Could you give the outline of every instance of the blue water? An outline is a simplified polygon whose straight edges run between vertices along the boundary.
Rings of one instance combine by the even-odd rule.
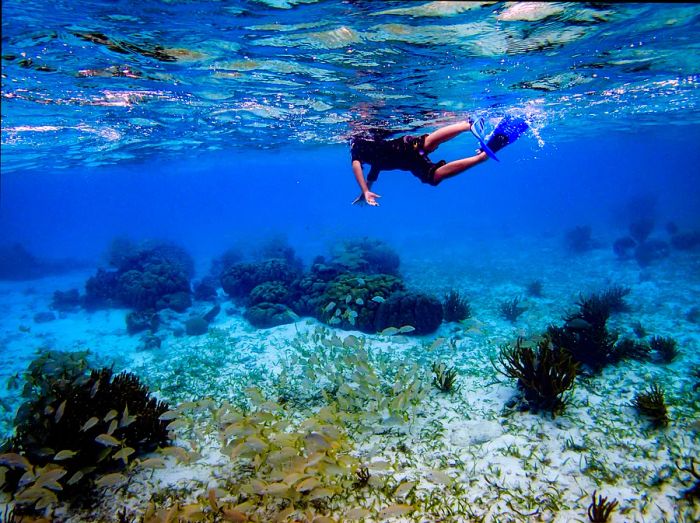
[[[344,239],[365,236],[382,239],[399,253],[410,285],[439,295],[457,281],[485,312],[477,317],[499,333],[480,342],[489,348],[557,321],[579,293],[620,281],[632,287],[637,310],[658,333],[678,336],[689,355],[698,344],[697,323],[680,320],[699,301],[698,250],[676,251],[648,267],[616,259],[611,246],[636,220],[651,219],[654,237],[667,241],[669,221],[683,232],[700,230],[700,6],[695,4],[603,3],[406,2],[263,0],[228,2],[172,1],[7,1],[2,2],[2,93],[0,246],[18,243],[40,259],[79,259],[81,271],[105,265],[105,252],[115,237],[172,240],[194,256],[198,279],[205,275],[211,260],[233,245],[247,247],[269,237],[284,237],[306,264]],[[381,195],[379,208],[351,206],[359,191],[350,167],[349,141],[356,133],[380,129],[394,136],[425,133],[468,118],[483,118],[491,130],[505,114],[526,118],[531,130],[500,153],[501,163],[486,162],[433,189],[406,172],[383,172],[373,190]],[[529,279],[544,279],[554,293],[518,327],[499,324],[492,303]],[[478,144],[468,131],[443,145],[430,158],[448,161],[472,155]],[[576,226],[590,226],[598,250],[581,256],[566,250],[565,235]],[[47,296],[66,282],[50,280],[26,283]],[[37,306],[30,298],[3,306],[5,312]],[[15,343],[17,324],[6,330],[2,343]],[[658,494],[664,509],[651,517],[669,517],[668,499]],[[14,300],[23,287],[7,287],[2,292]],[[644,520],[643,509],[633,506],[634,521]],[[671,370],[654,374],[672,382]],[[26,358],[37,348],[37,341],[27,345]],[[49,344],[61,348],[60,333]]]

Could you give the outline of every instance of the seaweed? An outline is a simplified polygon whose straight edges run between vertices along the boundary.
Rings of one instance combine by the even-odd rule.
[[[694,480],[695,480],[692,486],[684,491],[684,498],[689,501],[694,500],[700,500],[700,471],[696,470],[694,457],[689,458],[689,465],[686,467],[681,467],[680,464],[676,463],[676,466],[680,471],[689,473]]]
[[[564,409],[567,399],[564,395],[569,390],[573,388],[578,366],[576,362],[567,350],[553,346],[550,339],[545,335],[534,347],[532,342],[525,342],[522,338],[518,338],[515,345],[506,344],[501,347],[497,360],[501,367],[494,364],[497,371],[509,378],[514,378],[518,380],[518,387],[523,392],[524,398],[529,407],[548,411],[554,416]]]
[[[634,399],[632,404],[640,414],[648,418],[653,427],[659,427],[667,425],[669,420],[664,397],[664,390],[657,384],[652,384],[647,391],[637,394]]]
[[[433,374],[433,384],[442,392],[448,393],[455,392],[460,388],[455,386],[457,378],[457,371],[451,367],[449,368],[443,363],[438,364],[433,362],[432,368]]]
[[[520,297],[515,297],[511,300],[505,300],[499,304],[499,311],[502,317],[512,323],[516,322],[518,317],[525,312],[526,308],[519,306],[521,299]]]
[[[588,512],[589,520],[593,523],[603,523],[607,522],[612,512],[618,505],[618,501],[614,499],[608,502],[608,498],[601,495],[596,498],[597,491],[594,491],[592,497],[592,501],[588,508],[587,514]]]
[[[564,348],[570,351],[575,360],[595,371],[600,371],[606,364],[616,361],[614,350],[618,335],[611,333],[607,330],[607,321],[610,315],[610,305],[599,295],[592,295],[587,297],[580,297],[578,304],[579,310],[564,317],[565,323],[563,327],[550,326],[547,330],[547,335],[555,347]]]
[[[443,314],[445,322],[458,322],[470,318],[472,314],[471,307],[467,299],[460,295],[459,291],[451,290],[444,296],[443,303]]]
[[[651,347],[646,343],[628,338],[623,338],[616,343],[613,353],[613,358],[617,361],[625,359],[630,359],[634,360],[647,361],[651,359]]]
[[[367,467],[364,466],[357,469],[355,473],[356,478],[353,484],[353,488],[359,489],[363,488],[368,485],[371,475]]]
[[[601,306],[606,307],[610,313],[623,312],[630,310],[628,304],[624,301],[624,297],[629,294],[631,290],[629,287],[625,287],[618,285],[614,285],[597,294],[592,295],[590,299],[597,300],[601,303]]]
[[[526,285],[526,291],[528,296],[535,297],[542,297],[543,284],[541,280],[537,279],[530,282]]]
[[[576,226],[565,233],[565,242],[567,247],[572,253],[579,254],[590,251],[596,246],[596,242],[591,237],[591,226]]]
[[[646,329],[640,321],[636,321],[632,326],[634,334],[639,338],[643,338],[647,335],[647,331]]]
[[[54,352],[40,356],[30,367],[24,392],[27,401],[20,407],[15,422],[15,435],[2,446],[3,460],[14,463],[13,470],[7,474],[6,488],[14,489],[16,502],[30,506],[36,504],[37,509],[57,501],[59,497],[71,501],[83,498],[86,486],[91,486],[97,475],[114,473],[127,465],[129,457],[152,451],[159,445],[169,441],[166,423],[158,418],[168,409],[168,405],[153,398],[137,376],[126,372],[114,375],[112,369],[106,368],[85,372],[85,361],[81,358],[60,358]],[[49,491],[40,487],[48,482],[54,487]],[[102,482],[98,479],[95,485],[108,484],[108,479]]]
[[[675,339],[671,337],[654,336],[649,340],[650,349],[656,353],[661,361],[665,363],[670,363],[679,355],[678,347],[678,343]]]

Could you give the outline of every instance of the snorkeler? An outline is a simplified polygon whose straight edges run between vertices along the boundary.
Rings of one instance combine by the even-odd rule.
[[[359,138],[353,139],[351,145],[352,168],[356,180],[361,189],[361,194],[351,203],[378,206],[379,195],[370,190],[378,178],[379,172],[383,170],[404,170],[409,171],[424,183],[435,186],[447,179],[455,176],[485,161],[490,157],[498,161],[495,153],[516,140],[529,127],[522,118],[508,116],[502,119],[489,137],[483,139],[483,118],[475,122],[470,120],[445,126],[431,133],[418,136],[407,135],[391,140],[370,140]],[[477,139],[481,146],[475,155],[449,162],[441,160],[435,164],[428,156],[441,144],[466,131],[471,131]],[[371,164],[366,181],[363,171],[363,164]]]

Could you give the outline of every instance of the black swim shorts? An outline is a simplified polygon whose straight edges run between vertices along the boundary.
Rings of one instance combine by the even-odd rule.
[[[405,152],[407,163],[407,169],[422,182],[433,186],[437,185],[434,179],[435,171],[446,163],[443,159],[436,163],[431,161],[427,153],[424,149],[425,138],[429,135],[425,134],[418,137],[407,135],[402,138],[407,148]]]

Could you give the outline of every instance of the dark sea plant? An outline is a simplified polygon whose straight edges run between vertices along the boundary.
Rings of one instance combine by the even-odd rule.
[[[647,391],[637,394],[633,401],[633,405],[636,409],[638,413],[647,417],[654,427],[660,427],[668,424],[668,415],[664,397],[664,390],[657,384],[652,384]]]
[[[625,236],[614,241],[612,248],[614,252],[618,259],[623,260],[629,260],[633,258],[634,250],[637,244],[631,237]]]
[[[514,297],[513,299],[509,300],[502,301],[499,305],[499,310],[501,317],[511,322],[511,323],[515,323],[520,315],[521,315],[528,309],[520,306],[521,301],[521,297]]]
[[[647,240],[654,227],[654,221],[650,218],[641,218],[629,224],[629,231],[630,235],[636,242],[641,243]]]
[[[590,298],[592,300],[598,300],[602,306],[606,307],[610,313],[615,313],[628,311],[629,307],[624,298],[629,294],[631,290],[629,287],[625,287],[618,285],[614,285],[597,294],[593,294]]]
[[[541,280],[533,280],[527,284],[526,289],[527,294],[532,297],[542,297],[543,284]]]
[[[695,481],[691,487],[684,491],[684,498],[690,501],[695,501],[700,500],[700,471],[696,470],[694,458],[690,457],[689,464],[687,467],[681,467],[677,462],[676,466],[680,471],[689,473]]]
[[[597,491],[594,491],[592,497],[592,501],[588,508],[587,514],[588,512],[589,520],[593,523],[606,523],[614,509],[618,506],[618,501],[614,499],[609,502],[607,497],[600,496],[596,497]]]
[[[569,251],[573,253],[579,254],[590,251],[596,246],[591,236],[591,226],[576,226],[565,233],[565,243]]]
[[[651,359],[651,347],[646,343],[628,338],[623,338],[615,344],[612,354],[612,358],[617,361],[628,359],[643,361],[647,361]]]
[[[657,354],[660,360],[665,363],[670,363],[679,355],[678,343],[675,339],[671,337],[654,336],[649,340],[649,344],[652,351]]]
[[[443,303],[443,310],[444,320],[448,322],[459,322],[472,316],[471,307],[466,298],[461,295],[457,290],[451,290],[444,296]]]
[[[682,250],[691,250],[695,249],[700,246],[700,230],[693,231],[675,234],[671,237],[671,244],[675,249]]]
[[[433,376],[433,384],[442,392],[448,393],[457,391],[458,387],[456,386],[457,376],[457,371],[452,367],[449,368],[443,363],[438,364],[434,362],[432,366]]]
[[[610,305],[597,295],[586,297],[581,297],[578,302],[578,310],[567,315],[563,326],[550,326],[547,330],[547,335],[555,347],[563,348],[570,351],[575,360],[594,371],[600,371],[605,365],[617,360],[613,353],[617,339],[617,334],[610,333],[607,328],[607,321],[610,315]]]
[[[646,329],[640,321],[636,321],[633,325],[633,331],[635,335],[639,338],[643,338],[647,335],[647,331]]]
[[[688,322],[697,324],[700,323],[700,307],[696,306],[692,306],[686,313],[685,318]]]
[[[564,394],[573,388],[578,365],[571,355],[567,350],[553,346],[549,338],[545,336],[535,344],[519,338],[514,345],[507,344],[501,347],[497,360],[498,365],[494,364],[497,371],[507,377],[517,379],[518,388],[522,391],[525,400],[529,407],[535,410],[542,410],[549,411],[553,416],[563,411],[567,400]]]
[[[637,262],[640,267],[646,267],[657,261],[669,256],[670,250],[668,243],[662,240],[653,238],[637,245],[634,252],[634,256]]]
[[[84,359],[65,356],[60,353],[49,353],[39,357],[27,374],[27,385],[23,393],[26,399],[16,415],[14,436],[3,444],[1,451],[4,456],[19,456],[35,470],[56,470],[57,487],[50,492],[30,490],[43,474],[26,476],[28,465],[15,468],[7,473],[6,486],[27,503],[42,502],[58,497],[70,499],[83,494],[97,476],[119,471],[133,458],[168,442],[167,422],[158,419],[168,409],[168,405],[152,397],[147,389],[133,373],[122,373],[115,375],[109,367],[86,372]]]

